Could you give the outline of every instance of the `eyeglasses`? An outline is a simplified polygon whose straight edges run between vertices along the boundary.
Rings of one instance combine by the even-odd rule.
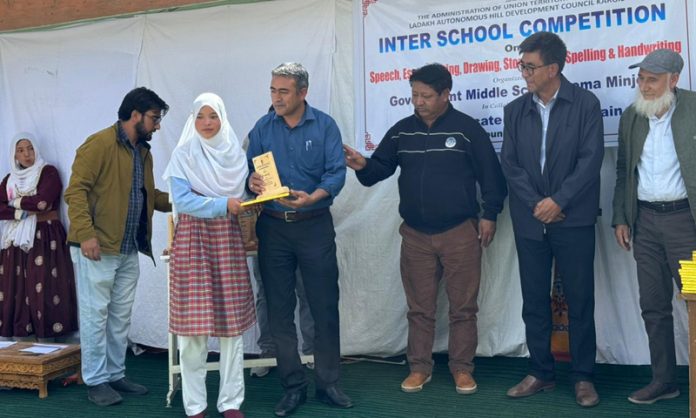
[[[532,64],[526,64],[521,61],[517,63],[517,66],[518,70],[522,73],[528,73],[529,75],[533,75],[536,69],[542,68],[548,66],[553,64],[548,64],[537,66],[536,66]]]
[[[164,116],[165,115],[155,115],[157,116],[147,113],[145,113],[142,115],[150,117],[154,125],[155,125],[159,124]]]

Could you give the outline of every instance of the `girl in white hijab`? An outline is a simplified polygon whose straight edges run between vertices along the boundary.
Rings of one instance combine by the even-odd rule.
[[[207,406],[205,381],[206,373],[207,341],[209,336],[220,337],[220,389],[216,408],[227,418],[243,417],[240,408],[244,398],[243,359],[242,333],[255,323],[254,300],[237,215],[240,211],[248,169],[245,154],[238,139],[230,126],[222,98],[212,93],[203,93],[195,99],[192,110],[163,177],[169,182],[170,194],[177,220],[170,262],[170,332],[178,336],[182,381],[182,393],[186,415],[193,417],[203,417]]]
[[[220,97],[212,93],[204,93],[197,97],[193,104],[194,110],[190,115],[184,127],[177,146],[173,153],[163,176],[164,180],[172,178],[187,179],[192,189],[202,196],[215,198],[228,197],[239,199],[243,197],[248,170],[246,156],[236,135],[229,123],[226,116],[224,103]],[[199,114],[202,108],[207,107],[213,110],[219,123],[219,130],[213,134],[214,129],[207,125],[201,125],[203,136],[197,129],[196,123],[217,124],[212,120],[205,120],[204,116]],[[212,134],[205,137],[206,133]]]

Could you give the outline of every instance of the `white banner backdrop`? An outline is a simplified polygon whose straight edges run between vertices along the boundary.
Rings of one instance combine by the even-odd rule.
[[[225,99],[233,126],[241,138],[269,106],[270,70],[283,60],[304,61],[310,72],[309,102],[336,117],[345,141],[351,143],[360,130],[354,130],[354,30],[352,12],[357,4],[374,7],[373,0],[276,0],[267,2],[133,17],[56,30],[0,35],[0,149],[6,152],[10,138],[19,130],[37,132],[45,159],[59,167],[64,183],[68,180],[75,150],[88,135],[114,122],[123,94],[139,84],[155,89],[172,107],[152,143],[158,187],[165,188],[159,178],[174,147],[194,96],[207,89],[218,93]],[[360,185],[350,169],[346,184],[331,210],[336,224],[341,294],[341,341],[343,354],[391,355],[404,352],[406,344],[406,307],[399,271],[398,200],[395,176],[368,189]],[[602,169],[602,203],[605,213],[597,227],[596,280],[598,361],[641,365],[649,362],[647,342],[639,310],[634,264],[631,254],[617,249],[609,223],[616,157],[614,149],[608,149]],[[478,355],[526,355],[517,262],[509,217],[506,209],[499,218],[496,239],[484,253],[480,297]],[[166,273],[164,263],[141,258],[142,269],[130,338],[136,343],[166,348]],[[684,302],[677,302],[676,321],[678,359],[684,365],[688,356]],[[447,350],[447,302],[441,294],[434,350]],[[166,246],[166,216],[156,215],[153,245],[158,253]],[[254,332],[245,335],[245,351],[256,352]],[[396,95],[409,97],[408,83],[403,81]],[[8,171],[7,158],[0,158],[0,174]],[[402,118],[412,111],[411,106],[401,106]],[[461,5],[480,4],[479,0],[461,0]],[[430,7],[440,1],[424,0],[418,3]],[[696,18],[689,14],[690,27],[696,27]],[[378,140],[384,132],[373,132]]]
[[[634,98],[636,71],[626,68],[656,48],[670,48],[679,53],[687,53],[687,1],[565,1],[536,2],[524,1],[479,1],[368,0],[355,3],[357,47],[356,52],[356,147],[368,155],[375,149],[390,126],[412,112],[411,98],[407,83],[411,70],[430,62],[438,62],[447,66],[454,78],[450,99],[455,107],[479,120],[498,151],[502,142],[503,105],[526,92],[526,85],[517,68],[519,59],[518,46],[526,37],[537,31],[556,31],[567,44],[568,54],[563,72],[569,80],[593,91],[601,101],[605,125],[605,140],[608,145],[616,145],[619,119],[622,111]],[[682,77],[680,87],[691,88],[689,77]],[[688,59],[683,74],[689,74],[690,67]]]

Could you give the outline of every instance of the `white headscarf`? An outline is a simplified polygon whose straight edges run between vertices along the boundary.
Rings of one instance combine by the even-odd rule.
[[[21,132],[12,138],[9,155],[10,163],[10,175],[7,182],[6,189],[8,200],[12,200],[21,197],[35,195],[42,170],[46,163],[41,156],[35,139],[33,135],[25,132]],[[1,242],[2,250],[12,245],[17,246],[27,253],[33,246],[37,220],[36,215],[31,215],[21,220],[8,220],[0,222]],[[23,169],[15,158],[17,143],[24,139],[29,140],[34,148],[35,158],[34,165]]]
[[[164,172],[163,179],[168,180],[172,177],[184,179],[190,183],[193,190],[207,197],[227,197],[242,198],[248,173],[246,156],[236,135],[229,123],[223,101],[220,97],[212,93],[203,93],[194,100],[192,111],[184,127],[177,146],[173,152],[168,165]],[[220,131],[213,137],[209,139],[204,138],[196,131],[195,124],[197,116],[203,106],[210,106],[218,115],[221,122]]]

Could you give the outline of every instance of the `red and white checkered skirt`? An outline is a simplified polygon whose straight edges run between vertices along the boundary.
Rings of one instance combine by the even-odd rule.
[[[170,263],[170,318],[169,322],[170,332],[180,335],[189,336],[202,335],[224,337],[238,336],[255,323],[255,304],[239,225],[236,217],[200,218],[185,214],[179,214],[173,245]]]

